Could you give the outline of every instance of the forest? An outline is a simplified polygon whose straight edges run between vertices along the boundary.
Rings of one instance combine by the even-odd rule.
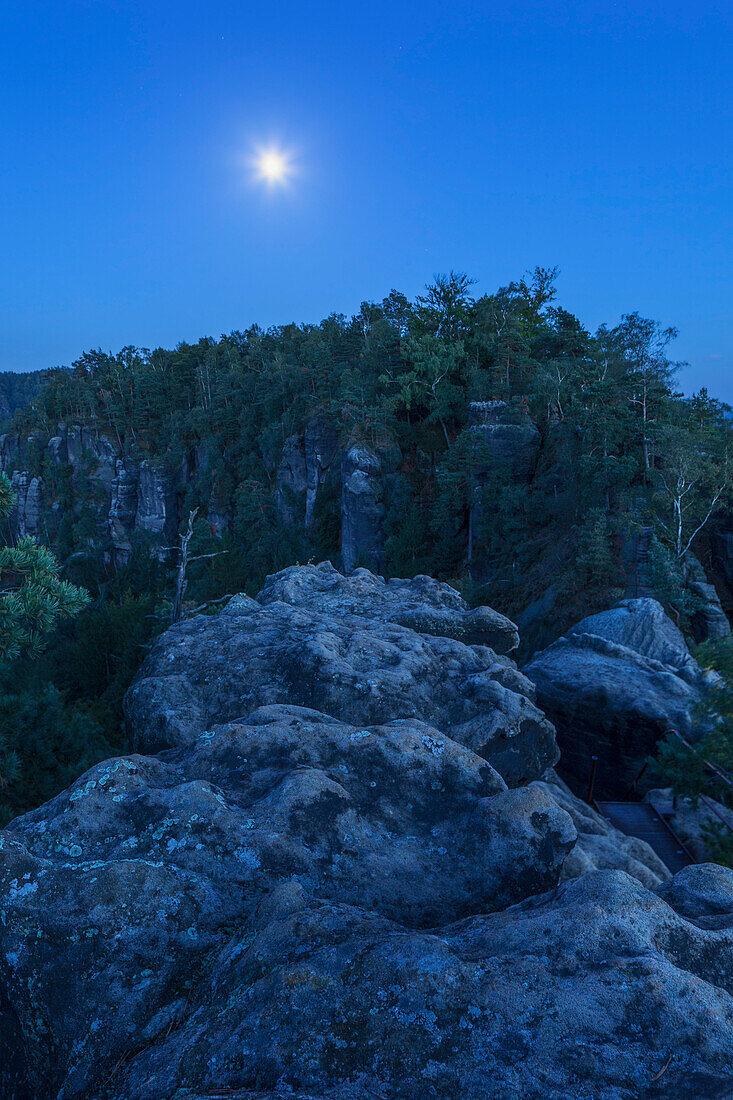
[[[24,401],[12,376],[0,376],[0,408],[5,408],[4,440],[23,440],[21,451],[5,463],[8,476],[20,469],[42,487],[38,536],[65,589],[36,591],[33,608],[18,603],[19,554],[31,553],[36,540],[19,538],[17,512],[6,482],[0,582],[7,636],[15,635],[0,667],[0,811],[4,820],[41,803],[95,761],[126,749],[121,698],[156,635],[176,617],[194,609],[213,610],[226,594],[257,591],[266,576],[292,563],[327,560],[343,565],[343,457],[352,447],[364,447],[378,465],[379,556],[354,559],[391,576],[433,575],[454,585],[473,604],[486,603],[521,623],[522,658],[553,640],[582,616],[606,608],[629,591],[635,536],[647,534],[646,583],[694,643],[698,596],[688,582],[690,556],[705,557],[708,533],[731,504],[731,409],[703,390],[689,397],[678,392],[681,365],[670,358],[676,331],[632,312],[593,333],[557,302],[556,269],[539,268],[491,294],[476,295],[472,279],[458,272],[436,278],[414,302],[395,290],[379,303],[365,302],[354,316],[332,315],[320,323],[249,329],[168,349],[125,348],[117,354],[94,350],[28,384]],[[156,543],[147,531],[133,531],[122,554],[100,516],[98,455],[85,452],[77,466],[52,460],[60,426],[80,428],[105,442],[118,469],[152,463],[172,487],[176,507]],[[337,453],[304,516],[283,458],[314,422],[329,426]],[[482,409],[498,409],[531,442],[522,463],[498,461],[494,437],[481,430]],[[188,558],[183,593],[180,565],[182,535]]]

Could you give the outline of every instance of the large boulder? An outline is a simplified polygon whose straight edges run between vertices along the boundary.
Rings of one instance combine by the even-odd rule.
[[[154,646],[126,700],[126,714],[134,745],[140,751],[153,752],[195,741],[201,730],[218,723],[242,719],[257,706],[288,703],[312,708],[356,725],[382,723],[401,717],[425,721],[486,758],[512,788],[540,776],[558,757],[553,728],[531,700],[532,687],[511,662],[485,645],[470,645],[451,637],[420,632],[393,620],[403,616],[425,628],[433,607],[437,617],[431,629],[438,629],[441,621],[457,632],[495,630],[505,641],[512,625],[489,612],[475,617],[448,586],[431,587],[423,578],[390,586],[364,573],[347,581],[334,571],[308,569],[269,579],[259,601],[240,596],[233,599],[216,616],[200,616],[177,624]],[[360,585],[365,589],[365,614],[358,614],[353,602]]]
[[[688,735],[695,731],[697,707],[708,675],[701,670],[690,653],[682,635],[655,600],[645,598],[622,601],[610,610],[584,619],[557,641],[531,659],[523,671],[536,684],[537,702],[556,725],[565,774],[581,787],[587,782],[593,754],[599,756],[598,790],[610,797],[623,796],[633,784],[646,758],[654,751],[658,740],[671,728]]]
[[[0,1085],[22,1077],[33,1096],[91,1097],[102,1076],[124,1061],[141,1042],[163,1042],[216,964],[253,941],[277,890],[368,913],[378,930],[393,921],[404,930],[439,925],[473,913],[494,911],[554,885],[576,836],[570,818],[539,789],[510,790],[488,763],[436,730],[416,721],[356,728],[312,711],[286,706],[258,709],[245,724],[228,724],[203,732],[196,742],[160,758],[131,757],[99,764],[44,808],[12,823],[2,837],[0,852],[0,1034],[22,1033],[22,1057],[15,1042],[11,1064],[0,1050]],[[299,948],[309,954],[315,946],[308,933]]]

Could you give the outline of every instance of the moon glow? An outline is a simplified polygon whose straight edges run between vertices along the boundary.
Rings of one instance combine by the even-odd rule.
[[[258,150],[254,160],[255,170],[257,178],[270,186],[282,185],[287,182],[293,172],[290,158],[286,152],[275,147],[269,147]]]

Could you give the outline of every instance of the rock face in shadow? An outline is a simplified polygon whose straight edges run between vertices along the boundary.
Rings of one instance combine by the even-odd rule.
[[[128,711],[136,742],[150,753],[101,762],[58,797],[0,832],[0,1095],[11,1100],[202,1100],[229,1095],[257,1100],[424,1100],[565,1100],[569,1097],[723,1097],[733,1061],[733,871],[691,866],[668,882],[647,848],[624,843],[539,763],[556,757],[551,727],[528,698],[529,685],[509,659],[470,639],[492,629],[506,649],[515,643],[510,624],[488,611],[477,620],[454,591],[425,578],[390,583],[360,571],[346,579],[328,567],[304,567],[269,578],[257,601],[238,596],[219,614],[182,623],[164,634],[130,693]]]
[[[696,556],[689,551],[684,560],[685,574],[687,586],[700,605],[693,615],[692,627],[696,641],[715,640],[728,637],[731,633],[731,627],[714,584],[710,583],[702,564]]]
[[[339,436],[337,424],[332,418],[324,415],[314,417],[307,423],[303,434],[290,436],[284,443],[281,457],[276,473],[277,492],[276,497],[278,510],[283,520],[290,525],[301,524],[306,530],[312,527],[319,496],[339,453]]]
[[[491,466],[499,472],[509,474],[513,479],[523,482],[530,480],[538,458],[541,439],[540,433],[524,408],[499,400],[471,402],[469,406],[469,422],[473,430],[481,436],[491,460]]]
[[[341,516],[341,548],[344,571],[348,573],[358,565],[365,565],[377,573],[382,572],[385,564],[384,553],[383,522],[386,510],[383,500],[384,486],[382,460],[377,452],[363,443],[353,445],[343,456],[341,467],[342,491]]]
[[[15,499],[10,517],[10,524],[16,537],[20,538],[29,537],[37,537],[40,531],[42,510],[42,492],[43,488],[41,479],[37,477],[31,477],[25,471],[14,473],[11,482]]]
[[[598,789],[610,797],[624,797],[658,740],[671,728],[690,734],[695,722],[694,713],[707,679],[691,655],[682,635],[655,600],[644,598],[619,602],[612,610],[585,618],[558,641],[532,658],[523,671],[536,685],[538,702],[555,724],[563,758],[563,770],[580,784],[586,784],[592,755],[598,755],[604,763],[598,773]]]

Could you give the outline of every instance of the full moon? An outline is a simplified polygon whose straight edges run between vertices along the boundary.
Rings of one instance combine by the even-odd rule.
[[[289,158],[285,152],[275,148],[269,148],[258,151],[255,160],[255,166],[258,178],[271,185],[281,184],[286,182],[291,172],[291,166]]]

